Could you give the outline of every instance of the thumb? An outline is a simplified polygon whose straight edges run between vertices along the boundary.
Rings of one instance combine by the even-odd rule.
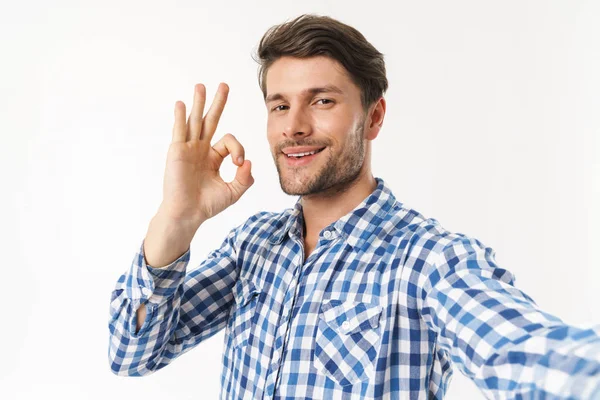
[[[237,168],[236,174],[234,180],[227,184],[235,195],[236,199],[234,200],[237,201],[250,187],[254,183],[254,179],[251,173],[251,163],[249,160],[245,160],[242,165]]]

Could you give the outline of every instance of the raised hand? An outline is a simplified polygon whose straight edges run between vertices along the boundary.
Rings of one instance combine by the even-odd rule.
[[[193,225],[198,225],[222,211],[237,201],[254,182],[251,172],[251,162],[245,159],[244,148],[233,135],[227,134],[211,147],[211,142],[226,103],[229,89],[225,83],[221,83],[207,114],[203,117],[206,95],[205,85],[199,84],[195,85],[193,106],[186,124],[186,108],[183,102],[177,101],[175,105],[172,139],[168,152],[164,178],[163,197],[159,210],[163,217]],[[220,175],[219,170],[224,158],[231,154],[233,163],[238,166],[234,180],[226,183]]]

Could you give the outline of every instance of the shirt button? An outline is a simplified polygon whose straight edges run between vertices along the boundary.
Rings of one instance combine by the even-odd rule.
[[[332,238],[332,232],[328,230],[323,233],[324,238],[328,240]]]
[[[341,326],[344,331],[348,330],[350,326],[350,325],[349,321],[344,321]]]
[[[142,294],[145,296],[150,296],[152,293],[150,289],[144,287],[143,289],[142,287]]]

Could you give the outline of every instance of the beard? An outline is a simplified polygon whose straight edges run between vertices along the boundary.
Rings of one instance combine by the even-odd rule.
[[[304,196],[315,195],[331,197],[348,190],[359,177],[365,158],[364,117],[351,133],[347,144],[342,148],[340,153],[334,155],[328,143],[320,143],[307,140],[290,143],[282,143],[279,148],[290,146],[327,146],[327,151],[320,152],[321,156],[327,155],[327,159],[323,162],[320,170],[310,173],[312,166],[293,169],[280,165],[279,157],[275,156],[275,162],[281,187],[284,193],[291,195],[297,195]],[[281,154],[280,150],[275,154]]]

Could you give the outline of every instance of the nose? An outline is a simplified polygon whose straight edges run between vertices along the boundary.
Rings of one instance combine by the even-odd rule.
[[[301,107],[297,107],[294,109],[290,109],[286,116],[285,127],[283,131],[284,136],[291,137],[289,138],[300,136],[308,136],[312,133],[312,129],[309,116],[306,113]]]

